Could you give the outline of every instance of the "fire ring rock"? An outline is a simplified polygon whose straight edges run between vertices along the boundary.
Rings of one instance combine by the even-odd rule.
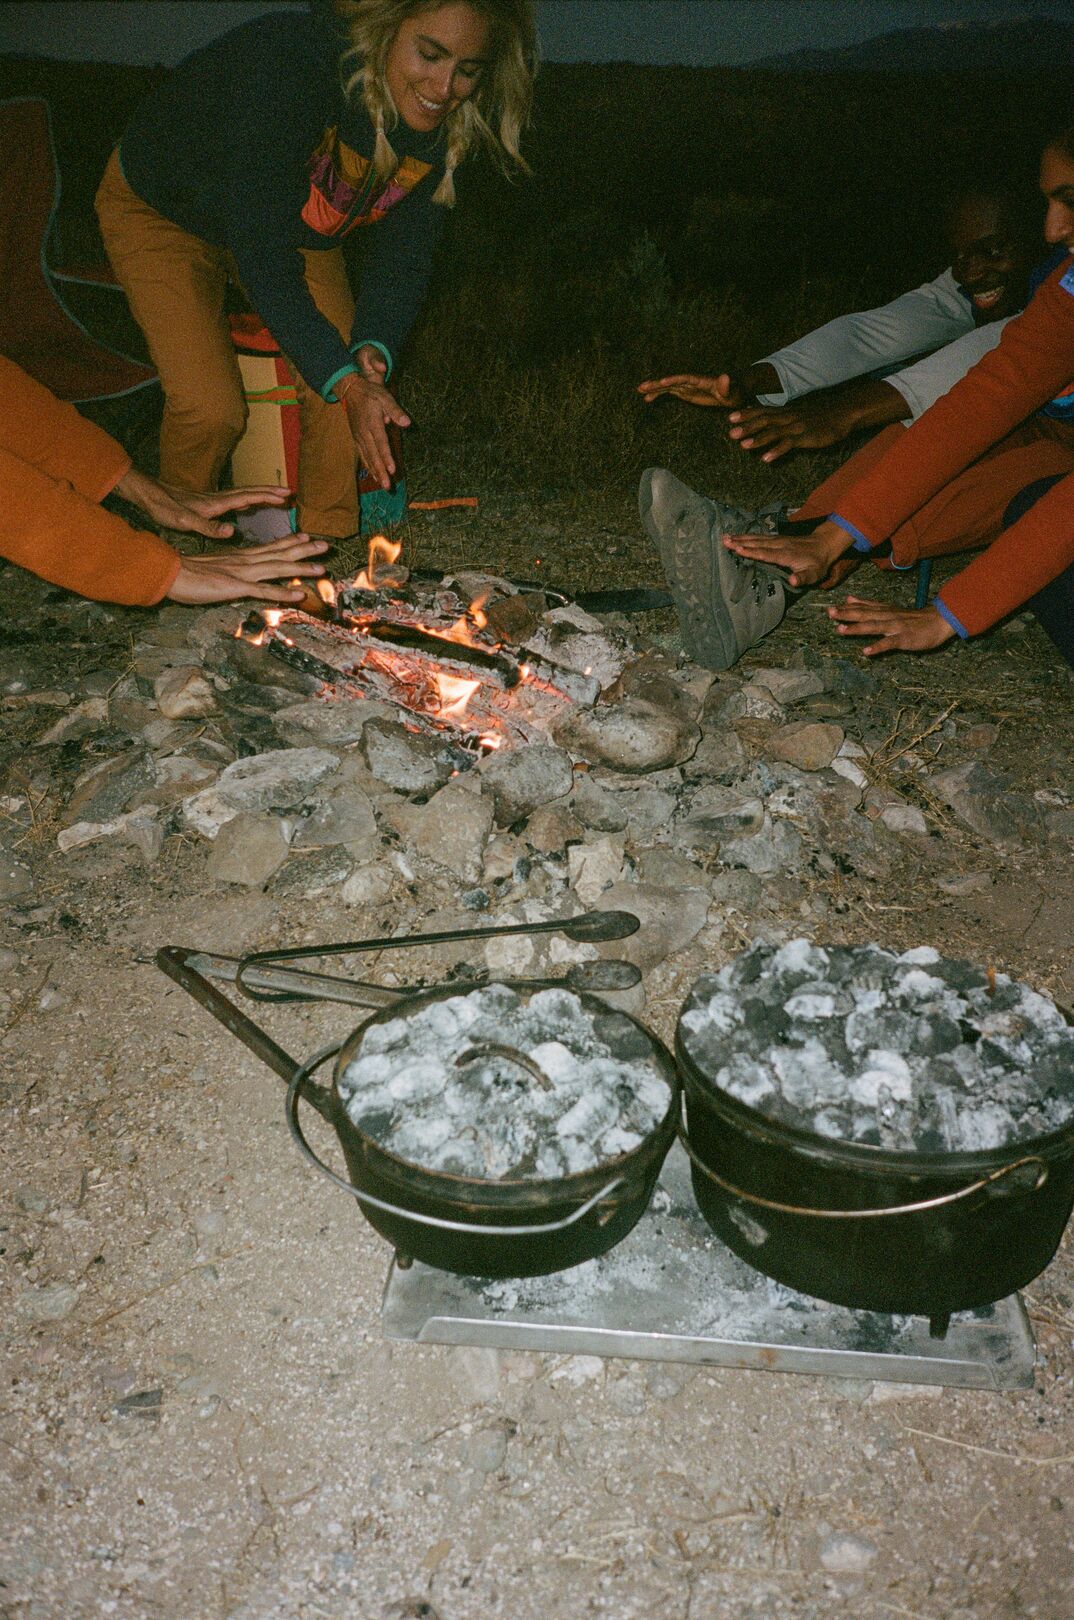
[[[186,823],[207,838],[214,839],[223,825],[243,812],[298,807],[315,785],[339,768],[339,757],[323,749],[309,748],[271,751],[235,761],[224,770],[213,786],[182,801]]]
[[[554,740],[574,756],[635,774],[658,770],[681,763],[693,754],[700,739],[700,730],[694,723],[645,700],[628,696],[617,702],[588,711],[568,710],[554,726]]]
[[[480,775],[493,797],[496,823],[501,827],[510,826],[526,817],[539,807],[565,797],[572,789],[573,771],[570,756],[555,746],[538,744],[524,749],[495,753],[480,764]]]

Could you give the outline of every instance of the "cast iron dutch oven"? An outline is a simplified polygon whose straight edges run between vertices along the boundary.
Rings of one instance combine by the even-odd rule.
[[[416,993],[378,1011],[358,1025],[341,1045],[327,1047],[299,1066],[265,1032],[188,965],[194,953],[171,947],[158,953],[157,964],[186,989],[288,1082],[287,1117],[293,1136],[307,1158],[356,1200],[371,1225],[394,1246],[401,1261],[418,1260],[447,1271],[492,1278],[538,1275],[565,1269],[607,1252],[631,1230],[648,1206],[660,1168],[679,1127],[680,1087],[672,1057],[651,1033],[638,1024],[669,1087],[669,1103],[663,1119],[638,1147],[593,1169],[555,1179],[484,1181],[428,1170],[395,1156],[355,1126],[346,1113],[339,1091],[340,1076],[360,1051],[366,1031],[378,1023],[406,1017],[436,1001],[459,995],[462,987],[449,986]],[[349,1180],[325,1166],[307,1141],[298,1115],[303,1098],[333,1126],[343,1153]],[[314,1084],[315,1071],[334,1059],[331,1089]],[[575,992],[590,1011],[607,1014],[608,1006],[592,995]]]
[[[684,1144],[691,1158],[694,1195],[711,1228],[740,1258],[774,1279],[798,1291],[850,1308],[929,1317],[941,1332],[950,1313],[982,1307],[1030,1283],[1053,1258],[1074,1204],[1074,1130],[1068,1128],[987,1151],[952,1153],[897,1152],[829,1138],[776,1121],[727,1094],[687,1052],[680,1019],[675,1043],[685,1102]]]

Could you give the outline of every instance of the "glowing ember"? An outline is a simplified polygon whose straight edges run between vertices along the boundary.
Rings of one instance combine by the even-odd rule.
[[[400,558],[403,543],[390,540],[381,534],[370,537],[368,552],[367,567],[356,575],[352,583],[355,588],[373,591],[383,585],[392,583],[391,578],[378,577],[378,573],[383,576]]]
[[[440,713],[442,717],[457,719],[462,715],[473,696],[478,690],[481,683],[477,680],[466,679],[452,676],[438,670],[434,676],[440,700]]]

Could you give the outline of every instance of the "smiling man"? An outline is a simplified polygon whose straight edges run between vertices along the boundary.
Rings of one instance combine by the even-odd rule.
[[[1060,260],[1038,286],[1026,310],[1007,324],[996,347],[922,417],[864,465],[838,489],[825,484],[827,513],[808,535],[721,534],[718,510],[661,469],[643,475],[640,503],[644,522],[659,544],[675,593],[688,650],[701,662],[725,669],[773,628],[783,612],[783,577],[792,590],[826,583],[847,554],[878,557],[887,547],[896,564],[936,552],[924,548],[946,534],[948,551],[988,545],[920,610],[852,597],[827,611],[841,634],[868,638],[867,656],[892,651],[929,651],[950,640],[978,635],[1024,604],[1031,608],[1068,663],[1074,664],[1074,119],[1068,119],[1047,143],[1041,160],[1040,185],[1046,206],[1044,233]]]
[[[639,390],[647,404],[665,395],[728,411],[729,437],[770,464],[792,450],[824,448],[839,443],[852,432],[916,419],[998,341],[1002,322],[1024,306],[1030,253],[1019,201],[1005,189],[976,184],[959,192],[949,210],[945,226],[952,265],[935,279],[880,307],[841,316],[739,372],[730,369],[713,376],[679,375],[640,383]]]

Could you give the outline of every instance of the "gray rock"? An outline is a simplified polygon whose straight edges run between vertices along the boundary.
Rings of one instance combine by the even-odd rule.
[[[287,860],[288,846],[284,827],[279,817],[269,814],[241,813],[223,825],[214,841],[209,860],[209,873],[217,881],[262,888]]]
[[[330,747],[340,747],[360,742],[366,726],[372,719],[385,719],[391,722],[398,711],[387,703],[344,699],[333,701],[315,699],[299,704],[293,704],[276,711],[272,722],[282,740],[294,746],[321,744]]]
[[[634,651],[623,638],[616,636],[599,621],[572,604],[546,614],[535,634],[527,639],[526,651],[563,669],[595,680],[601,690],[608,688],[617,680]]]
[[[759,902],[762,892],[762,881],[755,873],[744,868],[721,870],[713,876],[711,884],[712,895],[715,901],[730,908],[752,910]]]
[[[570,883],[582,904],[587,907],[595,906],[605,891],[623,876],[624,842],[621,837],[604,836],[572,845],[568,851],[568,867]]]
[[[58,847],[63,854],[85,847],[93,843],[113,838],[138,849],[147,863],[151,863],[159,857],[163,846],[164,832],[156,807],[141,806],[136,809],[101,822],[80,821],[60,831],[57,838]]]
[[[942,876],[934,878],[934,886],[943,893],[956,897],[961,897],[989,890],[993,885],[993,878],[990,873],[983,871]]]
[[[977,759],[925,777],[928,787],[973,830],[994,843],[1019,843],[1038,832],[1042,817],[1041,808],[1029,794],[1019,790],[1011,778],[995,771]]]
[[[681,763],[694,752],[700,739],[698,726],[641,699],[628,697],[616,704],[587,711],[577,709],[565,711],[553,727],[555,740],[573,755],[631,773],[642,773]]]
[[[611,832],[625,830],[627,823],[626,807],[587,772],[579,776],[571,800],[571,807],[575,817],[582,827],[594,830]]]
[[[603,892],[600,898],[602,909],[621,909],[638,915],[641,925],[637,933],[603,948],[603,953],[633,961],[644,973],[689,944],[705,924],[710,903],[708,889],[686,889],[620,882]]]
[[[317,850],[310,854],[292,858],[272,879],[268,891],[276,899],[292,898],[311,899],[328,892],[340,891],[352,872],[354,865],[353,857],[344,846],[335,846]]]
[[[388,898],[392,888],[393,874],[392,868],[385,862],[378,861],[357,866],[343,884],[340,890],[340,898],[345,905],[359,909],[376,906]]]
[[[738,789],[714,784],[700,788],[694,796],[687,813],[674,829],[674,843],[681,848],[702,848],[721,841],[754,834],[760,830],[764,819],[764,806],[761,798]]]
[[[678,806],[677,790],[681,785],[680,773],[676,770],[656,773],[643,780],[599,770],[592,773],[592,781],[606,796],[618,818],[621,814],[624,827],[632,839],[644,839],[669,826]],[[668,782],[668,787],[660,787],[661,782]]]
[[[154,681],[154,691],[161,716],[170,719],[185,719],[201,717],[212,714],[218,707],[215,691],[200,669],[179,667],[166,669]]]
[[[0,905],[16,900],[30,893],[33,888],[33,877],[30,868],[13,853],[4,843],[0,841]]]
[[[728,727],[705,731],[695,753],[683,768],[688,779],[724,784],[732,783],[742,776],[748,767],[749,757],[741,739],[733,729]]]
[[[496,823],[505,828],[525,818],[538,808],[566,796],[573,786],[573,770],[569,755],[552,745],[537,744],[524,748],[493,752],[479,767],[479,774],[492,796]]]
[[[741,720],[764,720],[779,722],[786,716],[781,704],[762,685],[743,687],[728,694],[720,707],[710,706],[706,699],[706,710],[710,716],[710,727],[716,724],[727,726]]]
[[[527,844],[519,837],[504,833],[490,839],[483,856],[483,878],[486,883],[493,883],[501,879],[513,876],[519,860],[527,861]]]
[[[156,805],[167,808],[207,786],[218,777],[220,765],[182,753],[174,753],[152,761],[154,786],[138,795],[140,805]]]
[[[183,813],[188,824],[207,838],[215,838],[223,825],[241,812],[296,808],[316,785],[338,769],[339,762],[336,755],[322,749],[308,748],[269,752],[238,760],[226,768],[213,786],[183,801]]]
[[[656,847],[641,850],[637,856],[639,880],[644,884],[668,888],[706,888],[709,884],[709,877],[703,869],[681,855],[665,848]]]
[[[245,639],[228,636],[217,646],[210,644],[205,651],[206,663],[212,663],[237,674],[243,679],[253,683],[285,689],[301,695],[311,695],[320,691],[322,684],[318,678],[293,668],[271,653],[267,644],[258,646]],[[214,650],[218,657],[213,659]]]
[[[78,777],[64,812],[64,819],[68,824],[80,821],[102,823],[117,817],[134,804],[142,802],[157,784],[153,762],[147,751],[138,749],[102,761]]]
[[[879,819],[893,832],[916,836],[927,836],[929,830],[924,814],[918,807],[907,804],[896,804],[886,806],[881,810]]]
[[[234,633],[247,611],[243,606],[235,604],[220,604],[196,613],[184,609],[183,629],[186,644],[201,651],[220,648],[230,640],[236,640]]]
[[[788,762],[803,770],[812,771],[821,770],[831,764],[844,740],[844,733],[841,727],[820,721],[797,721],[782,727],[767,738],[763,749],[768,757]]]
[[[33,1321],[43,1322],[60,1320],[70,1314],[78,1300],[78,1289],[71,1283],[54,1283],[25,1289],[16,1297],[16,1308],[20,1314]]]
[[[465,1448],[466,1458],[468,1465],[483,1474],[497,1473],[504,1463],[507,1451],[507,1433],[503,1427],[497,1427],[480,1430],[469,1438]]]
[[[83,738],[103,729],[108,724],[109,710],[107,698],[102,695],[89,698],[69,710],[40,736],[35,740],[34,747],[43,747]]]
[[[537,852],[547,854],[562,852],[572,843],[582,838],[584,830],[581,821],[564,805],[550,804],[538,808],[529,816],[525,831],[526,842]]]
[[[680,681],[674,679],[672,667],[659,655],[650,654],[627,665],[616,683],[607,694],[609,701],[616,701],[625,696],[638,698],[690,724],[697,720],[701,705],[696,693]]]
[[[439,790],[425,806],[400,806],[390,818],[413,849],[441,865],[468,883],[476,883],[482,875],[482,858],[493,824],[493,802],[474,791],[463,778]]]
[[[291,841],[292,847],[297,850],[337,844],[356,845],[370,852],[377,847],[377,830],[373,806],[361,789],[348,784],[341,784],[333,789],[327,798],[315,806],[310,815],[298,822]]]
[[[817,670],[772,667],[752,670],[750,687],[761,687],[780,704],[786,706],[792,705],[806,698],[822,693],[825,689],[824,679]]]
[[[399,723],[374,718],[363,727],[361,751],[371,772],[383,783],[402,793],[432,792],[447,782],[457,767],[454,752],[449,744],[439,739],[411,732]]]
[[[867,1571],[876,1558],[878,1550],[874,1543],[863,1537],[847,1532],[837,1532],[828,1536],[821,1545],[819,1556],[822,1566],[831,1573],[848,1574],[861,1574]]]
[[[785,820],[771,818],[766,814],[761,829],[754,834],[730,840],[721,846],[720,859],[726,865],[745,868],[749,872],[762,876],[785,871],[792,872],[798,870],[806,858],[802,836],[797,827]]]

